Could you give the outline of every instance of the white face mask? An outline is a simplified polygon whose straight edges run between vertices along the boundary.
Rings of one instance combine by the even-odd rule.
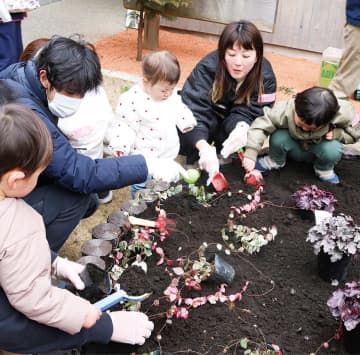
[[[55,91],[55,94],[53,100],[49,102],[48,103],[49,110],[56,116],[61,118],[65,118],[70,116],[77,112],[81,103],[82,99],[66,96]]]

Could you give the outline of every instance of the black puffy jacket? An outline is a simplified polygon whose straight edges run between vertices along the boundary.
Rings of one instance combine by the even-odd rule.
[[[258,91],[253,92],[250,99],[250,105],[234,103],[236,81],[228,75],[226,77],[227,85],[225,85],[228,90],[222,99],[215,106],[212,101],[211,96],[213,83],[215,78],[218,56],[218,52],[214,51],[209,54],[200,61],[193,70],[187,79],[181,91],[182,100],[192,111],[197,121],[197,126],[191,131],[180,136],[182,144],[189,148],[194,147],[196,142],[203,139],[209,142],[212,141],[219,130],[220,125],[226,136],[233,130],[238,122],[244,121],[250,125],[256,118],[263,115],[263,106],[273,106],[275,101],[276,85],[276,79],[270,63],[264,58],[262,63],[263,85],[263,102],[259,102]],[[222,119],[217,112],[221,110]]]

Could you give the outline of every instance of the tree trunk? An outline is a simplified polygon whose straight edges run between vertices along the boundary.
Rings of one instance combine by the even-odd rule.
[[[151,11],[145,11],[144,22],[144,48],[152,50],[157,49],[159,46],[159,37],[160,19],[160,15]]]
[[[143,9],[141,10],[140,11],[140,19],[138,27],[137,47],[137,55],[136,59],[137,61],[141,61],[142,59],[142,36],[144,25],[144,13]]]

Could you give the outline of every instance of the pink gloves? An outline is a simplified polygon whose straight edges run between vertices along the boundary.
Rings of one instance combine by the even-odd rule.
[[[149,338],[154,327],[153,322],[149,321],[148,317],[144,313],[138,312],[120,311],[110,313],[113,325],[113,333],[110,341],[132,344],[133,345],[137,344],[140,345],[144,344],[146,339]]]
[[[229,135],[227,139],[223,142],[223,147],[221,151],[221,155],[225,158],[226,158],[233,153],[237,152],[238,150],[246,145],[247,141],[247,132],[249,128],[248,124],[244,122],[239,122],[233,130]]]
[[[85,288],[85,286],[79,275],[83,271],[85,266],[75,262],[67,260],[67,259],[57,256],[52,265],[54,272],[54,276],[61,279],[66,279],[70,281],[74,285],[76,289],[81,290]]]

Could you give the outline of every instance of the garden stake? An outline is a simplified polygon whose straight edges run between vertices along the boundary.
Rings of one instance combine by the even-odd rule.
[[[246,171],[246,173],[244,177],[244,180],[246,184],[258,187],[263,184],[263,177],[260,171],[256,169],[251,170],[253,171]],[[240,148],[237,152],[239,157],[241,161],[242,162],[244,158],[244,153],[242,148]]]

